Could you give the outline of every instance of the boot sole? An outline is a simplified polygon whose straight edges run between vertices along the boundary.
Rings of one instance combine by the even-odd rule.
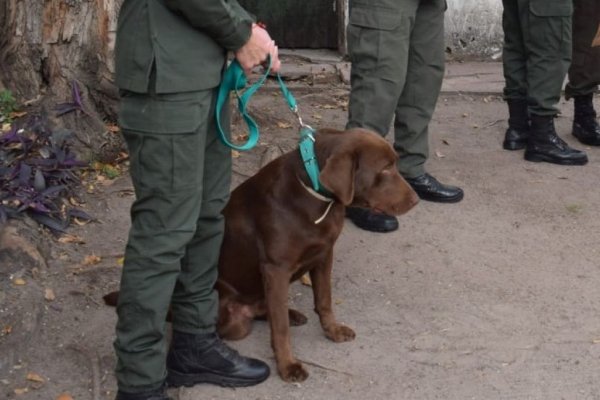
[[[224,387],[244,387],[256,385],[265,381],[269,376],[268,372],[265,376],[253,379],[232,378],[210,373],[192,374],[183,374],[169,369],[166,381],[169,387],[179,387],[183,386],[188,387],[203,383],[212,384]]]
[[[457,203],[461,201],[464,197],[464,192],[462,192],[454,196],[448,197],[438,197],[426,194],[422,194],[418,192],[417,193],[418,195],[421,200],[432,202],[441,203]]]
[[[528,161],[535,162],[546,162],[561,165],[584,165],[588,163],[587,157],[579,159],[573,159],[557,160],[547,156],[538,154],[532,154],[525,152],[524,158]]]

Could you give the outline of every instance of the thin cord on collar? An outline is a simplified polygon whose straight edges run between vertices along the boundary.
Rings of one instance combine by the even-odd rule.
[[[314,197],[322,201],[327,202],[329,203],[326,210],[325,211],[321,216],[321,217],[314,221],[314,224],[318,224],[324,220],[328,214],[332,207],[335,201],[334,199],[326,197],[319,193],[314,190],[308,186],[298,177],[297,177],[302,186]]]

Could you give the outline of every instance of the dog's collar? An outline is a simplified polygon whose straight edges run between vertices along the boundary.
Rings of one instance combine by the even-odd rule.
[[[321,189],[321,185],[319,181],[319,175],[320,171],[314,150],[314,144],[315,140],[314,135],[314,130],[307,126],[303,126],[300,130],[299,150],[304,164],[304,167],[310,179],[313,189],[318,193]]]
[[[328,214],[332,207],[335,202],[336,201],[332,198],[327,197],[319,193],[308,186],[297,176],[298,180],[305,189],[310,194],[317,199],[324,202],[329,203],[324,213],[318,219],[314,221],[314,224],[318,224],[324,220]]]

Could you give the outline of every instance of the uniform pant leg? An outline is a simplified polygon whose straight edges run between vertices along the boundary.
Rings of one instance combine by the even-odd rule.
[[[414,18],[414,24],[410,38],[406,79],[404,86],[395,111],[394,136],[394,147],[399,155],[398,168],[402,175],[409,178],[417,177],[425,173],[424,166],[429,154],[428,135],[428,127],[434,111],[443,80],[445,59],[444,42],[444,13],[446,5],[444,0],[421,0]]]
[[[130,166],[136,197],[131,209],[132,224],[126,249],[121,281],[115,347],[118,359],[116,373],[120,391],[139,392],[159,388],[166,376],[166,317],[173,292],[180,274],[187,247],[196,234],[198,221],[202,208],[205,147],[212,100],[212,90],[192,93],[169,95],[134,95],[122,98],[120,121],[130,154]],[[201,264],[199,268],[212,268],[206,264]]]
[[[526,17],[529,12],[529,8],[527,4],[520,0],[503,0],[503,11],[502,20],[504,36],[503,51],[503,72],[505,81],[504,94],[505,100],[525,100],[527,97],[527,53],[525,48],[524,39],[522,28],[522,21],[526,20]]]
[[[557,0],[553,1],[541,0],[529,0],[529,12],[524,23],[524,39],[528,55],[527,66],[527,73],[529,109],[532,114],[550,116],[558,113],[556,106],[560,98],[564,80],[571,61],[572,13],[572,0]]]
[[[573,48],[572,62],[568,72],[569,80],[565,92],[567,99],[576,96],[587,95],[596,91],[600,82],[600,46],[591,48],[591,44],[596,34],[600,21],[600,2],[596,0],[573,0],[574,8],[572,30],[573,28]]]
[[[219,140],[214,117],[209,119],[204,155],[202,182],[203,192],[200,212],[197,222],[194,236],[186,248],[186,253],[181,264],[181,269],[173,295],[172,302],[173,327],[176,331],[195,334],[213,332],[218,318],[218,294],[214,288],[218,273],[218,262],[224,229],[224,219],[222,212],[230,195],[231,171],[231,150]],[[223,109],[222,116],[227,120],[225,124],[229,125],[229,117],[228,110]],[[214,115],[214,106],[215,94],[211,108],[210,115]],[[225,107],[230,103],[226,102]]]
[[[388,135],[397,103],[405,83],[408,64],[409,42],[418,0],[398,2],[394,0],[389,2],[379,1],[366,5],[350,3],[350,13],[347,31],[349,56],[351,61],[351,87],[347,128],[360,127],[373,130],[383,136]]]

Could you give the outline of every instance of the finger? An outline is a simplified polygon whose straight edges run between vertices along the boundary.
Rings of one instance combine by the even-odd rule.
[[[278,72],[280,68],[281,64],[278,54],[278,48],[279,47],[275,46],[273,51],[271,55],[272,61],[272,68],[273,72]]]

